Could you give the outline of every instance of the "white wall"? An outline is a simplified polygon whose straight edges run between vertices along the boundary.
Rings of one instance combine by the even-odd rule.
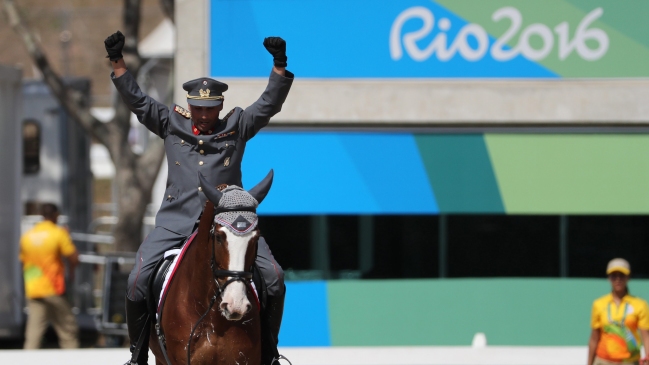
[[[333,347],[311,348],[280,348],[279,352],[289,358],[293,364],[300,365],[581,365],[586,362],[588,347],[488,347],[479,349],[468,347],[416,347]],[[8,350],[0,351],[0,363],[16,365],[86,365],[89,359],[93,359],[92,365],[113,365],[125,361],[129,356],[128,348],[118,349],[47,350]],[[150,352],[148,361],[153,362],[153,356]],[[284,365],[289,363],[282,361]]]
[[[326,80],[300,79],[298,74],[281,113],[273,118],[273,125],[310,124],[355,124],[384,125],[388,124],[413,125],[457,125],[461,126],[516,125],[649,125],[649,80],[642,79],[630,80],[492,80]],[[266,85],[267,79],[220,79],[229,85],[225,101],[225,110],[237,106],[246,107],[258,99]]]

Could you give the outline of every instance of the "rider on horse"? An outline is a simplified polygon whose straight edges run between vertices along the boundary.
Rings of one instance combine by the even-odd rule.
[[[132,74],[128,72],[121,52],[124,46],[124,36],[118,31],[104,41],[114,71],[111,78],[124,101],[142,124],[164,140],[168,164],[168,178],[164,198],[156,218],[156,225],[141,245],[136,255],[136,263],[128,279],[128,291],[126,295],[127,322],[132,352],[140,335],[148,336],[146,295],[149,278],[155,265],[167,250],[180,246],[194,230],[196,222],[207,200],[200,186],[197,172],[201,173],[214,185],[241,185],[241,164],[246,143],[280,111],[293,82],[293,74],[286,70],[286,42],[277,36],[264,39],[264,47],[274,56],[274,64],[266,90],[257,101],[245,109],[235,107],[223,119],[219,119],[219,113],[223,108],[223,92],[227,90],[228,85],[209,78],[201,78],[186,82],[182,88],[187,91],[188,111],[177,105],[169,108],[143,93]],[[258,242],[258,253],[255,261],[267,287],[266,321],[271,334],[273,350],[277,353],[276,349],[283,311],[285,291],[283,272],[262,236]],[[144,341],[145,346],[140,351],[137,361],[138,365],[146,365],[148,358],[146,345],[149,341]],[[268,365],[273,359],[262,359],[263,364]]]

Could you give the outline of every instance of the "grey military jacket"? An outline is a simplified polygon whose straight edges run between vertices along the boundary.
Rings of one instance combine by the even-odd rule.
[[[242,186],[241,164],[247,141],[254,137],[258,131],[269,123],[270,118],[279,112],[287,96],[293,81],[293,74],[287,71],[285,77],[271,71],[269,82],[266,89],[257,101],[245,109],[236,107],[225,116],[215,128],[213,135],[193,135],[192,124],[188,111],[177,105],[170,108],[158,102],[142,92],[132,74],[128,72],[117,78],[112,73],[111,78],[122,98],[144,126],[164,140],[168,164],[168,178],[164,198],[156,217],[156,225],[183,235],[189,235],[207,199],[200,190],[197,171],[201,173],[216,186],[222,184]]]

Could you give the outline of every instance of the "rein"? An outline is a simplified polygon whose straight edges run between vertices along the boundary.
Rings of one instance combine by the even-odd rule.
[[[221,296],[227,287],[229,285],[234,282],[239,281],[243,282],[247,291],[248,289],[246,282],[252,281],[253,273],[250,271],[242,271],[220,270],[216,269],[215,248],[214,224],[211,231],[212,247],[212,253],[210,263],[213,278],[217,286],[218,291],[211,299],[207,310],[201,316],[192,328],[188,341],[187,352],[187,365],[191,365],[191,343],[195,330],[204,318],[210,311],[217,300],[219,296]],[[231,277],[221,286],[219,283],[218,278],[222,278],[224,277]]]

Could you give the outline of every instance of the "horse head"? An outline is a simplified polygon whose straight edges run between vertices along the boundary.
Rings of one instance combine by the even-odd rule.
[[[206,196],[215,206],[215,215],[209,242],[213,247],[213,273],[221,292],[221,301],[219,308],[222,314],[226,319],[235,321],[240,319],[251,310],[252,306],[247,295],[247,285],[252,277],[252,267],[257,254],[257,244],[260,234],[257,226],[258,220],[256,209],[266,196],[271,186],[273,178],[273,169],[265,178],[251,190],[247,191],[235,185],[230,185],[220,190],[211,185],[203,175],[199,173],[199,179],[202,190]]]

